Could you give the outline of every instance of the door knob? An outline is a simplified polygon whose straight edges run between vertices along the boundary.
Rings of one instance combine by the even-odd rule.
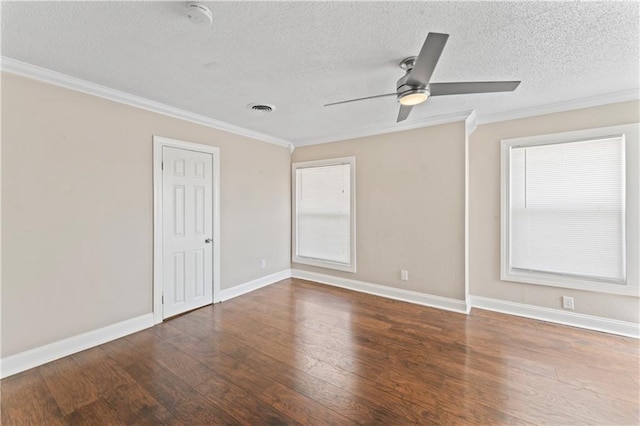
[[[209,244],[210,243],[213,241],[211,238],[207,238],[206,240],[205,238],[205,243]]]

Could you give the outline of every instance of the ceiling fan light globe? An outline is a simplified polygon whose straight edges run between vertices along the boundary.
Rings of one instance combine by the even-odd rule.
[[[417,105],[426,101],[429,97],[429,93],[425,90],[419,90],[421,91],[409,92],[401,95],[398,99],[399,103],[406,106],[412,106]]]

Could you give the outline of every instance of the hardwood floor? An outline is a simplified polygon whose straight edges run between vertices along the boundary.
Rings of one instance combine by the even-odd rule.
[[[143,331],[2,380],[2,425],[113,424],[251,424],[378,424],[387,425],[426,424],[639,424],[639,346],[636,340],[478,310],[467,316],[293,279],[289,279],[217,305],[206,307]]]

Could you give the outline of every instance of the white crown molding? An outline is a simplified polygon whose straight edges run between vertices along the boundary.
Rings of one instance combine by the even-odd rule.
[[[477,128],[477,115],[475,110],[473,110],[468,116],[465,120],[465,129],[467,137],[471,135]]]
[[[476,120],[478,125],[481,125],[536,116],[561,112],[623,102],[636,100],[640,100],[640,89],[630,90],[600,95],[581,98],[567,101],[559,102],[521,109],[481,116],[478,116]]]
[[[416,129],[466,120],[473,112],[473,110],[458,112],[430,117],[412,121],[405,121],[400,124],[395,124],[391,126],[386,125],[382,125],[367,127],[323,137],[306,139],[294,141],[295,147],[299,147],[341,141],[358,138],[378,135]]]
[[[554,309],[477,296],[470,296],[470,303],[472,307],[482,309],[539,320],[586,329],[614,334],[629,337],[640,338],[640,324],[624,321],[610,319]]]
[[[413,121],[408,121],[390,126],[373,126],[323,137],[306,139],[294,141],[294,148],[299,147],[340,141],[403,131],[461,121],[465,121],[466,131],[469,136],[481,125],[548,114],[635,100],[640,100],[640,89],[630,90],[560,102],[482,116],[477,115],[476,110],[471,110],[435,116]]]
[[[2,56],[0,62],[0,70],[113,101],[220,130],[289,148],[291,153],[298,147],[332,142],[409,130],[460,121],[466,121],[467,131],[470,134],[480,125],[566,111],[640,99],[640,90],[636,89],[560,102],[533,107],[475,117],[474,110],[445,114],[388,126],[373,126],[317,138],[302,139],[294,142],[231,124],[114,89],[103,86],[54,71]],[[472,121],[467,120],[473,116]]]
[[[224,302],[225,301],[242,295],[291,277],[291,269],[287,269],[282,271],[265,276],[230,288],[221,290],[220,295],[220,301]]]
[[[625,91],[577,99],[487,115],[477,115],[476,110],[471,110],[435,116],[413,121],[407,121],[397,125],[368,127],[324,137],[306,139],[294,141],[295,147],[299,147],[339,141],[421,128],[461,121],[465,121],[467,134],[471,135],[476,129],[480,125],[561,112],[610,104],[635,100],[640,100],[640,90],[635,89]]]
[[[151,100],[97,84],[54,71],[2,56],[0,63],[0,70],[10,73],[30,78],[54,85],[106,99],[157,113],[176,118],[219,130],[286,147],[291,149],[293,145],[290,141],[227,123]]]
[[[339,277],[296,269],[292,269],[291,274],[292,277],[330,285],[364,293],[370,294],[387,298],[441,309],[466,314],[468,313],[467,305],[465,301],[402,289]]]
[[[6,357],[0,360],[0,377],[4,378],[55,360],[105,343],[148,328],[154,326],[153,313],[144,315],[120,322],[95,330],[87,332]]]

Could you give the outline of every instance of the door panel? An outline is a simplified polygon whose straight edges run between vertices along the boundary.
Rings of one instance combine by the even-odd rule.
[[[213,297],[213,232],[213,154],[168,147],[163,147],[163,235],[163,319],[212,303]]]

